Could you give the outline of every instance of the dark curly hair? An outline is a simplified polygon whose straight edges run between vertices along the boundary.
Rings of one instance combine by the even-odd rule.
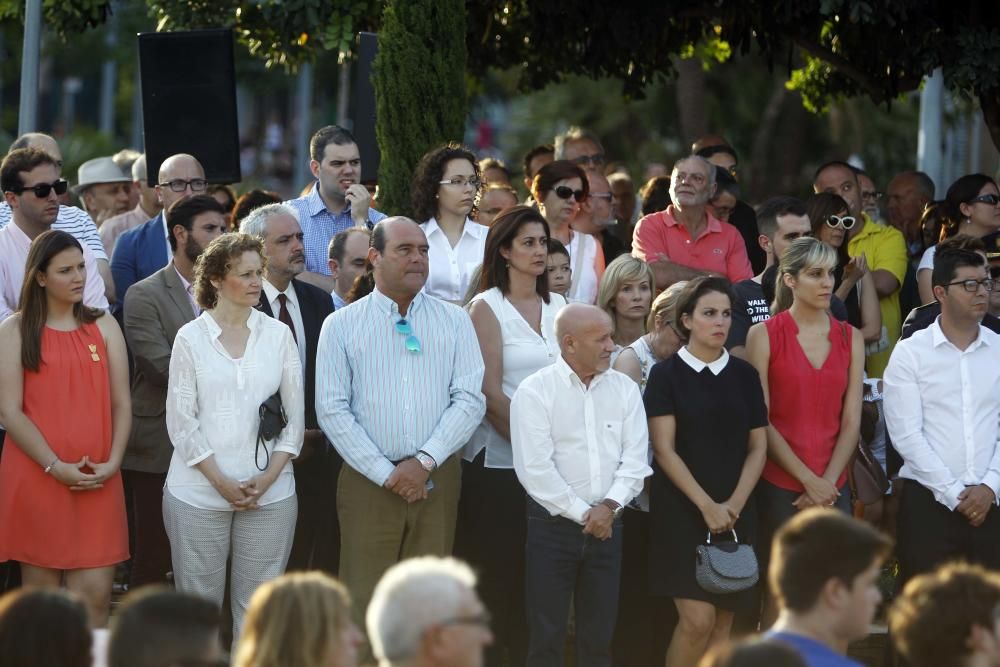
[[[411,185],[411,203],[413,218],[421,223],[437,216],[437,196],[446,166],[449,161],[459,159],[467,160],[473,167],[476,178],[481,180],[481,173],[475,155],[460,144],[451,142],[429,151],[422,157],[415,170]],[[476,209],[474,207],[470,217]]]
[[[206,311],[213,308],[218,304],[218,291],[211,281],[224,279],[237,259],[246,251],[255,251],[260,255],[262,268],[266,267],[266,258],[262,239],[241,233],[222,234],[211,242],[197,259],[194,269],[195,273],[194,286],[195,296],[199,306]]]

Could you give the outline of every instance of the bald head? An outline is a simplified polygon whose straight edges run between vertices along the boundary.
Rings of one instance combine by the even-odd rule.
[[[907,171],[896,175],[890,182],[887,188],[887,199],[886,206],[890,224],[907,234],[908,239],[914,237],[925,206],[934,199],[934,183],[925,173],[916,171]]]
[[[188,154],[175,154],[164,160],[159,169],[156,191],[164,210],[169,209],[174,203],[205,191],[205,172],[200,162],[194,157]],[[166,184],[172,181],[184,181],[189,183],[182,191],[175,191]],[[201,189],[195,190],[190,183],[192,181],[201,181]]]
[[[584,383],[588,383],[593,376],[610,368],[610,357],[616,346],[612,339],[613,322],[608,314],[598,307],[591,305],[574,303],[568,305],[559,311],[555,320],[555,332],[558,339],[562,357]]]
[[[11,151],[24,148],[34,148],[42,151],[49,155],[57,162],[57,166],[61,169],[62,163],[62,156],[60,148],[54,138],[49,135],[42,133],[27,133],[22,135],[12,143],[9,150]]]

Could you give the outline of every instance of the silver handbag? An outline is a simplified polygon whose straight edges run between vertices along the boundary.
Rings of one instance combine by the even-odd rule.
[[[695,578],[698,584],[705,591],[718,594],[736,593],[751,588],[759,580],[759,568],[755,553],[750,545],[739,543],[735,530],[732,530],[733,541],[713,544],[711,531],[707,534],[706,544],[696,546]]]

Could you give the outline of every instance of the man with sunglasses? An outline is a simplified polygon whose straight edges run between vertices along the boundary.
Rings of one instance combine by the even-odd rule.
[[[858,221],[847,232],[849,254],[852,258],[865,254],[879,300],[883,329],[881,339],[866,346],[866,371],[870,377],[882,377],[894,344],[899,337],[902,318],[900,306],[900,290],[906,274],[909,260],[903,234],[892,226],[880,225],[869,217],[863,210],[860,187],[854,167],[844,161],[830,161],[820,166],[815,173],[813,185],[815,192],[828,192],[839,195],[847,202],[850,216]]]
[[[902,490],[897,524],[898,554],[902,583],[949,560],[961,559],[1000,569],[1000,513],[995,508],[1000,487],[1000,347],[1000,335],[981,325],[993,286],[983,254],[963,247],[939,247],[935,257],[932,279],[934,296],[941,305],[941,314],[929,327],[896,344],[884,376],[884,411],[889,434],[903,462],[899,477],[907,480]]]
[[[170,229],[167,210],[176,202],[206,191],[207,183],[203,167],[195,157],[187,154],[176,154],[165,159],[159,168],[157,184],[155,189],[163,210],[150,220],[125,232],[118,238],[112,258],[112,270],[119,307],[124,303],[126,292],[135,283],[148,277],[167,265],[173,254],[168,241]]]
[[[52,228],[60,209],[58,195],[67,191],[68,183],[59,177],[59,167],[49,154],[37,149],[28,148],[11,151],[0,165],[0,182],[5,202],[12,211],[12,222],[0,230],[0,321],[4,320],[17,309],[25,276],[25,264],[32,241],[42,233]],[[86,269],[83,303],[89,306],[106,310],[109,306],[105,293],[104,284],[97,269],[94,255],[87,245],[81,243]]]
[[[670,195],[672,203],[665,210],[645,216],[636,225],[633,235],[633,256],[649,263],[655,272],[657,289],[663,289],[680,280],[688,280],[701,275],[720,275],[734,282],[748,279],[753,275],[743,238],[735,227],[716,218],[709,209],[708,204],[716,189],[715,167],[704,158],[692,155],[676,161],[671,174]]]
[[[460,461],[455,455],[468,440],[486,412],[482,390],[484,364],[473,325],[465,310],[422,292],[428,273],[428,241],[422,228],[409,218],[392,217],[375,224],[367,257],[374,282],[373,292],[329,316],[323,324],[317,348],[315,409],[319,425],[344,460],[337,482],[337,508],[341,531],[340,577],[351,591],[359,625],[376,583],[387,569],[401,559],[425,554],[444,555],[451,553],[460,491]]]
[[[70,204],[69,189],[57,194],[60,205],[57,217],[51,228],[69,233],[83,245],[87,246],[95,257],[97,269],[104,283],[106,297],[110,302],[116,298],[110,269],[109,256],[104,247],[96,225],[89,215],[81,209]],[[11,144],[8,152],[26,148],[34,148],[46,153],[54,160],[58,171],[61,175],[63,163],[62,155],[57,142],[51,136],[41,133],[28,133],[21,136]],[[0,203],[0,230],[11,222],[12,209],[5,201]]]
[[[582,128],[574,126],[564,133],[555,137],[554,150],[556,160],[568,160],[575,163],[587,172],[602,172],[606,161],[604,149],[596,135]]]

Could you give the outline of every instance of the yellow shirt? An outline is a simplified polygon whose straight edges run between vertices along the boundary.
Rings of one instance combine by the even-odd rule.
[[[865,254],[870,271],[886,270],[896,277],[901,286],[904,279],[908,260],[906,245],[902,233],[894,227],[876,224],[863,212],[860,217],[865,225],[848,243],[848,254],[853,257]],[[887,328],[889,348],[871,355],[866,358],[866,369],[869,377],[880,378],[882,377],[893,348],[900,335],[902,318],[899,301],[899,288],[893,293],[880,299],[880,309],[883,327]]]

